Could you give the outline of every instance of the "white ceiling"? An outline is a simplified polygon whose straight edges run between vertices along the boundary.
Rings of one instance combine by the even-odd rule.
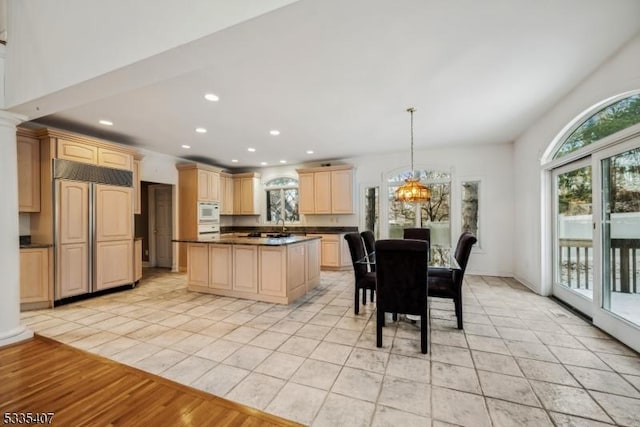
[[[262,160],[273,166],[285,159],[290,164],[409,149],[409,116],[405,107],[415,106],[415,144],[417,150],[431,147],[510,142],[640,30],[640,0],[455,0],[304,0],[222,31],[198,42],[199,61],[207,65],[164,81],[40,118],[39,122],[169,154],[229,167],[259,167]],[[207,91],[220,95],[220,102],[210,103],[202,97]],[[110,129],[96,123],[105,118],[116,123]],[[271,128],[281,130],[280,136],[268,135]],[[208,129],[206,134],[195,133],[196,126]],[[247,147],[256,147],[256,153],[248,153]]]

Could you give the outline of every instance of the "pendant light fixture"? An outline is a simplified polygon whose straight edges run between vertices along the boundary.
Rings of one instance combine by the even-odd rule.
[[[430,189],[424,185],[420,183],[419,178],[415,177],[413,157],[413,113],[415,112],[415,108],[411,107],[406,110],[411,116],[411,173],[412,177],[406,179],[404,184],[396,189],[395,194],[395,200],[403,202],[425,202],[430,200],[431,194]]]

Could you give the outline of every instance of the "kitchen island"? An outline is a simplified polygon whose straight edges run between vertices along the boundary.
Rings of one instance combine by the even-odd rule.
[[[288,304],[305,294],[320,283],[320,239],[315,236],[299,236],[295,235],[280,237],[279,233],[271,237],[252,237],[234,234],[224,235],[176,241],[187,245],[187,261],[188,289],[192,291],[278,303]]]

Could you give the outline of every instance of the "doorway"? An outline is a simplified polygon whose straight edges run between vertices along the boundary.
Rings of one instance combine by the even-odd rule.
[[[152,267],[173,268],[173,246],[172,242],[173,230],[173,200],[174,186],[166,184],[142,181],[140,186],[141,192],[141,214],[135,216],[135,229],[137,237],[142,237],[143,252],[142,257],[144,267]]]

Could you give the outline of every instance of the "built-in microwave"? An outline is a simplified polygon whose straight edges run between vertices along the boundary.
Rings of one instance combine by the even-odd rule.
[[[219,209],[219,204],[216,202],[198,202],[198,223],[219,223],[220,216]]]

